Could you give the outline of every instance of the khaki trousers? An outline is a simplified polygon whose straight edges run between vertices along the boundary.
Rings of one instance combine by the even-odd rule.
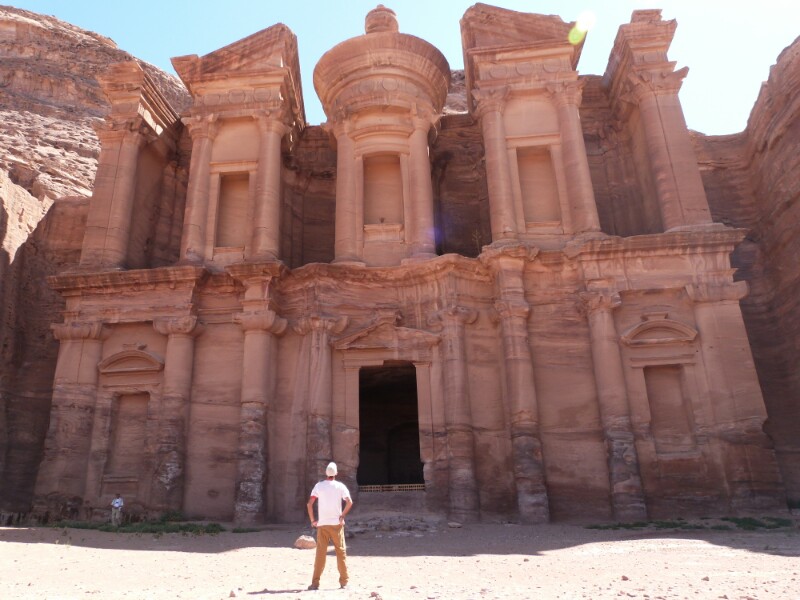
[[[122,508],[116,508],[112,507],[111,512],[111,524],[115,526],[121,525],[122,519]]]
[[[333,526],[317,526],[317,542],[312,585],[318,586],[326,561],[326,556],[329,543],[333,544],[336,554],[340,585],[346,585],[348,581],[348,575],[346,563],[346,547],[343,524]]]

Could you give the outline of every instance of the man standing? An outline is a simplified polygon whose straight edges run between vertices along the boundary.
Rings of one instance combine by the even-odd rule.
[[[122,523],[122,518],[121,514],[124,503],[119,493],[117,493],[115,498],[111,501],[111,524],[118,527]]]
[[[346,588],[348,581],[348,575],[346,563],[346,548],[344,530],[344,518],[351,509],[353,504],[349,491],[345,485],[335,479],[338,472],[336,464],[331,461],[326,468],[326,479],[317,483],[312,490],[307,506],[308,515],[311,521],[312,527],[317,527],[317,541],[316,552],[312,582],[308,589],[313,590],[319,589],[320,578],[325,566],[328,544],[332,543],[336,553],[339,576],[339,581],[341,588]],[[314,513],[313,504],[319,499],[318,512],[318,519],[314,520]],[[344,510],[341,508],[344,501]]]

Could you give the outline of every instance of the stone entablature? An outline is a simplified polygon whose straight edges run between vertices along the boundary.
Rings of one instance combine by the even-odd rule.
[[[328,192],[293,160],[284,160],[305,129],[294,35],[280,24],[205,56],[174,59],[195,103],[181,119],[192,148],[185,196],[165,193],[165,182],[179,180],[180,147],[168,111],[148,110],[103,139],[122,170],[98,184],[89,223],[112,217],[114,231],[87,230],[81,270],[52,277],[49,283],[67,299],[63,322],[53,326],[60,344],[50,429],[36,487],[36,511],[54,515],[77,503],[88,516],[100,517],[111,493],[124,489],[127,505],[144,514],[178,509],[189,515],[248,523],[294,520],[325,463],[334,459],[357,498],[360,468],[368,462],[399,463],[423,486],[425,510],[463,520],[512,518],[531,523],[578,516],[625,520],[694,512],[722,512],[779,506],[783,494],[773,452],[760,428],[766,416],[737,300],[747,291],[734,280],[729,256],[745,232],[705,221],[706,201],[692,186],[698,170],[689,155],[662,162],[688,139],[675,93],[637,95],[621,126],[620,144],[661,135],[662,145],[637,157],[644,204],[661,225],[645,235],[620,237],[601,232],[580,113],[585,80],[575,71],[581,48],[565,42],[571,23],[476,4],[462,19],[469,112],[452,127],[481,129],[492,239],[472,256],[438,255],[430,135],[443,111],[451,71],[440,52],[423,40],[400,33],[393,11],[380,6],[366,16],[365,34],[334,47],[318,63],[315,80],[336,146],[336,173],[322,171],[333,197],[333,223],[333,260],[288,266],[282,262],[297,205],[287,200],[305,184],[310,207]],[[610,77],[665,57],[673,28],[654,11],[637,11],[618,38]],[[158,196],[169,198],[170,227],[182,217],[179,254],[173,265],[128,270],[154,241],[143,236],[151,223],[136,210]],[[106,86],[120,116],[134,106],[157,106],[135,94],[136,70],[128,65]],[[365,435],[379,428],[375,411],[390,414],[399,421],[386,433],[385,448],[362,453]],[[379,379],[400,376],[412,401],[400,408],[398,392]],[[365,413],[370,384],[392,399]],[[608,86],[610,105],[629,92]],[[315,130],[309,149],[319,153],[322,130]]]

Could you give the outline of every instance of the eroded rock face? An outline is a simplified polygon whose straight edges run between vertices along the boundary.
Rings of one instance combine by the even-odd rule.
[[[27,511],[48,418],[57,347],[49,326],[64,305],[63,299],[48,287],[46,277],[78,263],[89,200],[94,183],[100,146],[95,130],[110,108],[96,78],[112,63],[133,58],[108,39],[50,17],[6,6],[0,8],[0,244],[0,324],[2,363],[0,367],[0,484],[0,512]],[[188,97],[180,82],[151,65],[142,65],[176,107],[185,106]]]
[[[245,523],[294,520],[320,470],[334,457],[359,506],[356,468],[373,459],[372,484],[390,483],[400,471],[420,509],[461,520],[604,518],[626,520],[705,511],[772,509],[781,504],[783,491],[770,444],[760,429],[765,415],[738,304],[745,287],[732,280],[727,255],[752,289],[742,306],[789,495],[797,479],[796,426],[798,310],[796,288],[797,164],[797,43],[781,57],[743,135],[707,138],[687,133],[676,98],[681,76],[665,59],[675,24],[654,11],[638,11],[620,35],[605,77],[579,77],[574,69],[581,51],[559,43],[569,25],[558,19],[475,5],[462,21],[464,43],[475,49],[466,73],[450,71],[431,45],[399,35],[395,24],[371,24],[366,35],[348,42],[354,63],[330,60],[320,84],[329,101],[329,126],[305,127],[293,33],[276,25],[209,55],[180,57],[174,63],[195,97],[184,126],[177,120],[186,96],[162,74],[132,62],[106,39],[22,10],[0,9],[0,51],[11,59],[0,64],[11,93],[0,98],[11,122],[32,132],[13,148],[18,131],[8,127],[0,159],[11,175],[2,178],[4,268],[0,432],[0,512],[25,512],[31,505],[37,468],[36,510],[50,517],[100,515],[114,491],[143,514],[169,510]],[[412,427],[359,414],[361,398],[415,389],[415,402],[389,416],[419,411]],[[376,50],[398,47],[432,60],[406,60],[407,74],[396,76]],[[650,77],[630,72],[626,42],[645,36],[654,52],[637,58]],[[498,51],[498,45],[551,44],[559,59]],[[109,174],[92,187],[98,147],[92,126],[102,133]],[[100,70],[117,112],[98,127],[107,110],[96,78]],[[242,209],[251,192],[275,212]],[[273,71],[256,86],[252,68],[265,60]],[[360,434],[369,418],[387,444]],[[53,386],[58,346],[48,332],[53,324],[63,352]],[[357,238],[363,233],[377,251],[364,254]],[[80,47],[87,61],[68,61],[70,47]],[[359,214],[368,205],[392,213]],[[374,63],[356,49],[375,49]]]
[[[800,87],[800,38],[781,53],[760,93],[744,132],[738,135],[710,137],[695,135],[695,143],[711,208],[716,220],[749,230],[748,236],[733,254],[733,264],[739,269],[738,277],[748,282],[750,293],[741,303],[769,416],[765,429],[773,440],[789,498],[796,502],[800,497],[800,439],[796,434],[800,416],[800,245],[798,230],[800,220],[800,180],[797,176],[800,160],[797,141],[800,137],[800,103],[797,92]]]

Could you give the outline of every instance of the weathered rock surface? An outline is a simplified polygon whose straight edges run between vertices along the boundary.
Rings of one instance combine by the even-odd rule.
[[[0,8],[0,267],[1,364],[0,369],[0,514],[28,510],[49,418],[57,345],[48,331],[64,307],[61,297],[49,288],[45,277],[66,271],[79,260],[99,148],[94,128],[109,111],[96,77],[112,63],[132,59],[109,40],[53,19],[10,8]],[[800,499],[800,453],[796,433],[800,420],[800,242],[795,234],[800,217],[797,140],[800,136],[800,42],[783,52],[759,98],[746,131],[735,136],[693,137],[713,220],[752,231],[734,254],[734,264],[752,292],[741,302],[770,418],[767,429],[774,440],[790,498]],[[336,298],[366,339],[387,334],[395,325],[362,322],[365,292],[375,301],[369,316],[385,307],[401,307],[405,322],[397,331],[422,338],[438,305],[422,296],[418,282],[395,298],[399,277],[308,264],[333,260],[337,155],[328,131],[311,126],[300,133],[292,150],[281,148],[283,176],[281,257],[295,272],[279,285],[294,327],[284,339],[273,418],[281,437],[274,444],[298,444],[291,432],[308,419],[293,403],[306,392],[289,393],[296,380],[307,379],[317,395],[328,397],[327,382],[314,366],[331,362],[320,350],[296,361],[310,343],[297,338],[313,331],[316,348],[329,348],[331,330],[340,335],[339,321],[323,314],[304,327],[306,304],[331,299],[341,277],[353,277]],[[553,518],[608,512],[608,482],[599,475],[605,467],[592,364],[588,320],[574,300],[579,281],[559,252],[543,251],[526,291],[534,316],[527,324],[537,389],[542,399],[543,443]],[[199,512],[210,506],[224,515],[233,502],[237,445],[242,421],[260,428],[263,414],[247,420],[238,410],[242,358],[240,325],[282,334],[286,324],[267,311],[269,322],[232,322],[234,279],[219,271],[198,302],[214,333],[198,337],[195,384],[205,396],[193,406],[189,436],[214,438],[214,449],[194,447],[189,460],[203,468],[197,469],[187,510]],[[484,134],[477,118],[468,113],[464,73],[452,71],[437,134],[429,136],[437,253],[477,257],[491,240]],[[612,125],[614,107],[601,77],[584,79],[581,121],[602,232],[622,237],[664,232],[651,218],[655,207],[644,205],[634,162],[636,146]],[[474,391],[474,445],[491,457],[507,456],[506,420],[495,379],[501,369],[499,336],[492,309],[486,309],[463,353],[484,356],[458,384]],[[180,235],[180,199],[193,142],[183,129],[163,194],[152,194],[152,216],[134,235],[153,268],[173,264]],[[166,338],[198,334],[178,318],[151,328],[151,306],[144,299],[138,325],[121,325],[108,351],[124,353],[134,336],[157,354],[168,354]],[[513,467],[506,459],[479,464],[480,503],[502,514],[513,513]],[[450,294],[491,299],[489,257],[483,262],[441,256],[427,277],[449,270],[472,283]],[[306,494],[301,465],[286,462],[273,477],[287,498]],[[141,65],[178,112],[186,105],[187,94],[176,80],[145,64]],[[458,307],[436,313],[446,335],[456,336],[479,315]],[[620,319],[633,328],[647,308],[647,300],[628,299]],[[168,230],[161,238],[164,247],[154,253],[144,238],[157,222]],[[428,477],[442,490],[449,473],[438,454]],[[293,518],[295,502],[273,499],[277,519]],[[494,307],[509,319],[527,319],[506,299]],[[477,488],[453,470],[452,479],[466,495],[478,495]],[[356,447],[358,430],[336,431],[343,447]],[[228,160],[238,158],[240,136],[230,134]],[[158,211],[169,191],[173,189],[171,215]],[[139,280],[118,285],[138,299]],[[699,491],[712,497],[715,483],[695,482]],[[586,310],[604,309],[603,298],[586,301]],[[667,501],[650,508],[668,513],[677,504]],[[130,423],[138,424],[137,399],[132,398]],[[680,483],[667,490],[676,499],[685,495]],[[177,452],[162,439],[159,456]],[[378,531],[399,529],[397,523],[378,523]],[[542,454],[542,448],[525,446],[523,455]],[[562,398],[565,380],[578,391]],[[453,354],[447,364],[464,364],[463,355]],[[144,433],[143,427],[126,430],[131,439]],[[690,309],[683,305],[681,318],[691,323]],[[695,463],[671,467],[699,472]],[[499,257],[510,265],[519,258]],[[329,444],[317,450],[328,455]]]
[[[0,353],[0,511],[16,512],[27,509],[49,416],[53,374],[58,347],[49,327],[63,308],[63,299],[49,288],[45,278],[78,262],[87,210],[95,176],[100,145],[94,129],[110,109],[96,78],[113,63],[134,58],[107,38],[49,17],[6,6],[0,8],[0,283]],[[178,80],[150,65],[140,63],[177,110],[187,105],[188,95]]]
[[[765,429],[773,439],[789,498],[795,502],[800,501],[800,438],[797,433],[800,422],[800,259],[800,176],[800,154],[798,147],[800,133],[800,38],[781,53],[759,95],[744,132],[736,135],[711,137],[696,135],[694,139],[714,220],[749,229],[749,235],[733,254],[733,264],[739,269],[738,277],[748,282],[750,293],[741,303],[769,416]]]

